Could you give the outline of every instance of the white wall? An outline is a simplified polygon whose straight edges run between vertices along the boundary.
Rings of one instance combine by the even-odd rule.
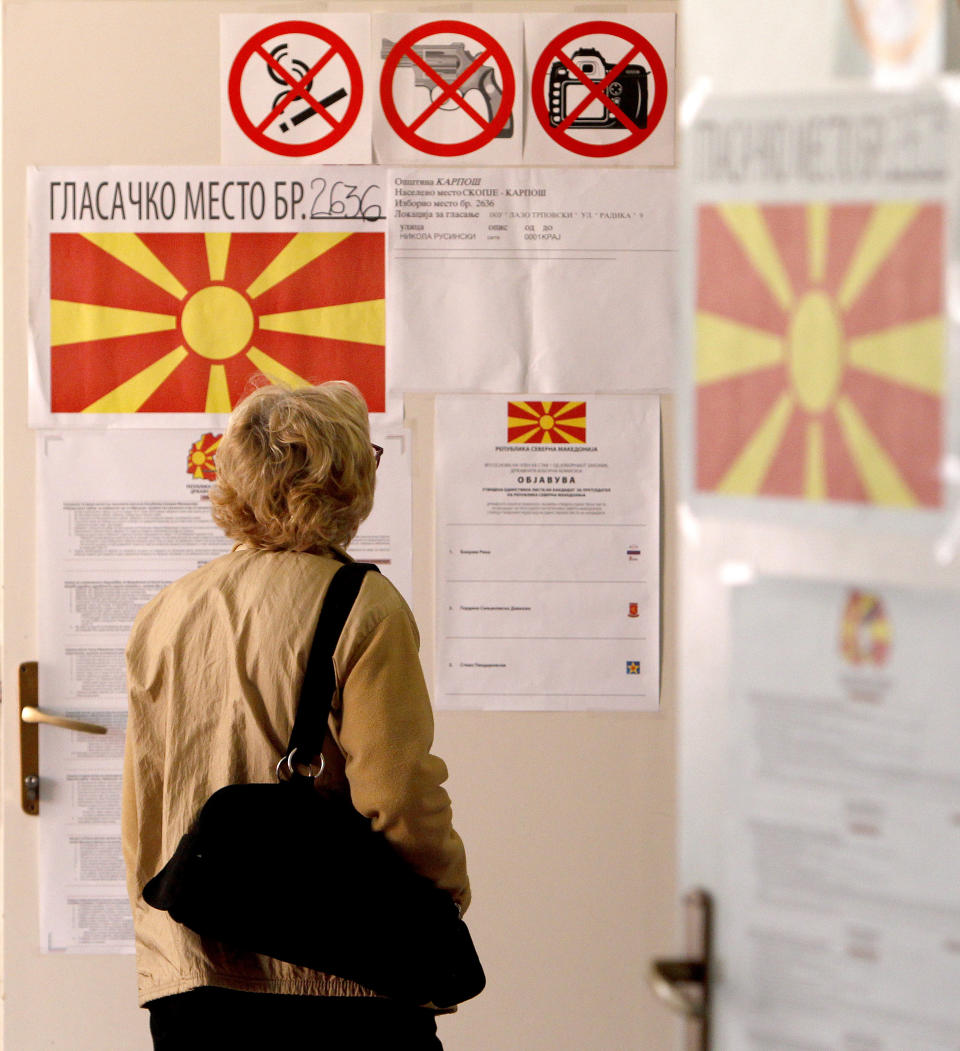
[[[804,90],[822,86],[828,79],[833,62],[832,44],[835,14],[845,0],[707,0],[684,0],[681,16],[685,75],[688,86],[704,75],[710,78],[715,88],[723,91]]]

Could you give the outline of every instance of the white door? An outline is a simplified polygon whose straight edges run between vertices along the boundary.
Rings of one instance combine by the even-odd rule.
[[[131,956],[42,953],[38,921],[38,832],[44,816],[31,817],[20,809],[17,698],[18,665],[38,657],[36,566],[45,556],[36,545],[35,434],[26,426],[27,360],[26,170],[29,165],[218,164],[220,154],[219,15],[265,9],[257,0],[110,2],[59,0],[4,0],[4,43],[3,678],[7,703],[2,706],[3,786],[3,1046],[6,1051],[147,1051],[147,1014],[136,1007],[135,969]],[[455,810],[475,863],[474,929],[492,980],[483,997],[440,1025],[446,1046],[463,1051],[578,1051],[586,1047],[671,1049],[674,1025],[644,983],[646,960],[674,943],[674,643],[665,639],[663,711],[653,713],[440,713],[436,750],[449,762]],[[429,613],[432,532],[431,445],[432,399],[412,398],[421,477],[414,512],[417,588]],[[666,537],[665,618],[673,620],[673,541]],[[671,461],[672,406],[664,406],[665,457]],[[598,899],[594,895],[598,870],[609,884]],[[432,632],[422,623],[427,666]],[[40,747],[57,732],[43,726]]]
[[[215,92],[198,98],[182,70],[201,67],[216,75],[216,50],[157,5],[63,4],[4,3],[4,11],[4,201],[4,437],[3,676],[5,700],[2,713],[4,801],[3,818],[3,1047],[15,1051],[45,1048],[144,1051],[151,1046],[146,1014],[136,1006],[135,968],[131,956],[53,954],[40,952],[38,884],[38,818],[21,811],[17,688],[19,663],[37,660],[36,563],[44,554],[37,550],[34,481],[35,434],[26,427],[27,358],[26,339],[26,166],[47,163],[107,164],[162,159],[171,163],[215,161],[218,149]],[[36,59],[57,72],[45,85],[37,77]],[[176,112],[190,115],[172,130],[169,123]],[[40,749],[49,735],[66,731],[40,728]],[[216,10],[210,9],[211,39],[216,40]]]

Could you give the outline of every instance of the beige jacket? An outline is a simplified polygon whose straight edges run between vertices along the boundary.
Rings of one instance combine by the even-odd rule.
[[[205,985],[257,991],[317,995],[373,995],[358,984],[261,956],[231,952],[196,935],[144,903],[140,890],[169,858],[203,802],[215,790],[229,783],[270,782],[289,738],[313,632],[325,591],[339,564],[334,558],[302,553],[256,551],[240,547],[171,584],[142,609],[134,624],[127,649],[129,709],[123,791],[123,847],[135,925],[140,1003]],[[368,573],[335,653],[338,687],[324,749],[326,784],[341,788],[410,863],[466,907],[470,896],[463,846],[452,826],[449,796],[441,786],[448,774],[444,762],[430,754],[434,722],[418,656],[418,633],[410,611],[396,589],[380,574]]]

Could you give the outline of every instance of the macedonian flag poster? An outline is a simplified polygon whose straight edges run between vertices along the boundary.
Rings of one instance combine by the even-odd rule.
[[[291,177],[288,169],[178,169],[161,174],[148,169],[42,170],[33,178],[31,212],[31,332],[33,343],[31,422],[35,425],[183,426],[184,418],[226,415],[254,385],[273,382],[295,387],[336,379],[350,380],[361,390],[372,413],[385,412],[385,237],[380,187],[354,169],[325,170],[324,177]]]
[[[945,503],[941,474],[946,424],[945,207],[942,201],[911,198],[879,201],[779,203],[739,201],[698,205],[694,338],[694,424],[696,432],[695,488],[701,493],[894,508],[937,509]]]
[[[683,300],[683,324],[684,485],[692,505],[702,513],[738,515],[806,525],[938,530],[956,504],[955,467],[960,451],[960,400],[953,358],[959,334],[948,299],[957,247],[950,220],[956,195],[949,106],[936,92],[899,100],[895,94],[860,87],[843,93],[771,95],[737,99],[705,96],[691,124]]]

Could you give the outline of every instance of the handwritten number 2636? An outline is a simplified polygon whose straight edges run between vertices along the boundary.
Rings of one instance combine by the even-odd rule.
[[[329,218],[358,219],[374,221],[384,218],[379,202],[366,203],[367,196],[379,190],[379,185],[370,185],[358,194],[358,187],[338,180],[328,187],[326,179],[319,177],[311,180],[311,187],[316,193],[311,207],[310,218],[315,219]]]

